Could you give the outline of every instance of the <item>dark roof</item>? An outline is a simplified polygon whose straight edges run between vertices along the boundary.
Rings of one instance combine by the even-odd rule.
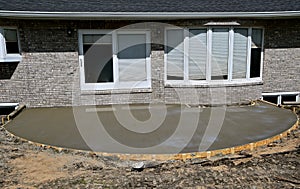
[[[300,11],[300,0],[0,0],[0,11],[28,11],[51,12],[267,12],[290,11]]]

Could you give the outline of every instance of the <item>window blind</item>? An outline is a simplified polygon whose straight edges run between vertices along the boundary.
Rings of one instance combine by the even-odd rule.
[[[189,32],[189,79],[192,80],[205,80],[206,78],[206,72],[207,52],[207,30],[205,29],[190,29]]]
[[[167,43],[167,47],[165,48],[167,52],[167,79],[170,80],[183,80],[184,76],[184,42],[183,44],[184,39],[183,34],[183,30],[179,29],[170,29],[172,30],[167,30],[167,37],[166,41]]]
[[[248,34],[248,29],[242,28],[237,28],[239,29],[234,29],[234,35],[233,54],[233,63],[232,78],[235,79],[242,78],[246,78],[247,62],[247,54]]]
[[[229,42],[229,29],[225,28],[214,28],[212,31],[212,48],[211,67],[212,71],[211,72],[211,79],[214,80],[227,79],[228,77],[228,62]]]
[[[118,54],[119,76],[119,80],[120,82],[125,81],[144,81],[147,79],[146,66],[146,56],[150,56],[146,54],[146,34],[118,34]]]

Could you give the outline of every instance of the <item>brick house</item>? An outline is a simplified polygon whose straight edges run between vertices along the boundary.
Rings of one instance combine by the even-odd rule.
[[[185,1],[173,0],[104,0],[72,1],[62,0],[58,3],[50,0],[17,0],[5,1],[1,0],[0,17],[0,102],[19,102],[31,107],[84,105],[122,103],[149,103],[153,102],[199,104],[240,104],[261,98],[262,94],[267,98],[275,98],[277,104],[286,99],[298,100],[300,91],[300,0],[254,0],[250,1],[238,0],[229,1],[223,0],[189,0]]]

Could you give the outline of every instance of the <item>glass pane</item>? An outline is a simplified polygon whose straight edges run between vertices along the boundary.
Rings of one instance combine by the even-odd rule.
[[[207,50],[207,30],[205,29],[191,29],[189,34],[189,79],[192,80],[205,80],[206,78],[206,70]]]
[[[149,45],[151,44],[146,44],[146,34],[119,34],[118,37],[118,53],[119,77],[119,81],[147,81],[146,59],[148,57],[150,57],[150,49]]]
[[[102,36],[101,40],[96,34],[95,36],[91,35],[84,35],[83,37],[84,41],[83,47],[85,56],[84,57],[85,78],[85,82],[88,83],[96,83],[109,82],[113,82],[113,71],[112,48],[111,35],[102,35]],[[97,43],[91,44],[86,44],[85,42],[92,42],[91,40],[89,41],[85,41],[86,37],[92,39],[90,38],[98,39]]]
[[[112,39],[111,40],[111,35],[109,34],[106,35],[102,34],[86,34],[84,35],[83,36],[83,43],[86,44],[93,44],[98,43],[102,44],[107,43],[111,43]],[[106,37],[103,37],[104,36]]]
[[[91,47],[94,45],[99,44],[111,44],[112,42],[112,35],[110,34],[84,34],[83,37],[83,54],[85,54],[89,49]]]
[[[261,58],[261,50],[263,49],[259,48],[252,48],[251,51],[251,56],[250,73],[250,78],[260,77]]]
[[[262,29],[252,29],[252,36],[251,55],[250,73],[250,78],[260,77],[261,60],[262,44]]]
[[[6,43],[6,49],[8,54],[11,53],[19,53],[19,47],[17,35],[17,30],[15,29],[4,29],[4,36]]]
[[[166,40],[167,42],[165,50],[165,53],[167,53],[167,80],[183,80],[184,76],[184,48],[183,39],[184,41],[183,34],[183,30],[181,29],[175,29],[173,30],[167,30],[167,38]]]
[[[232,78],[235,79],[242,78],[246,78],[247,60],[247,53],[248,29],[234,29],[234,35],[233,54],[233,67]]]
[[[253,48],[257,47],[261,47],[262,45],[262,29],[252,29],[252,46]]]
[[[228,77],[228,62],[229,42],[229,29],[225,28],[214,28],[212,32],[212,55],[211,64],[212,68],[211,79],[214,80],[218,80],[227,79]]]
[[[9,42],[16,42],[18,41],[17,37],[17,33],[16,29],[4,29],[4,36],[6,41]]]
[[[278,103],[278,96],[271,96],[267,95],[269,96],[263,96],[263,100],[276,104]]]

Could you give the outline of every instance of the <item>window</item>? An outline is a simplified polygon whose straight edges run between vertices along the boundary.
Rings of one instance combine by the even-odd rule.
[[[248,39],[248,29],[242,28],[237,28],[235,29],[234,30],[233,52],[233,63],[232,78],[235,79],[239,79],[246,78],[247,68],[247,59]]]
[[[175,29],[177,30],[168,30],[167,33],[167,43],[166,52],[169,65],[167,68],[167,79],[170,80],[183,80],[184,76],[184,73],[182,72],[184,64],[183,65],[184,59],[184,50],[183,43],[184,37],[183,30],[179,30]]]
[[[190,30],[189,31],[189,71],[188,69],[189,75],[189,79],[192,80],[205,80],[206,78],[206,72],[207,52],[207,34],[206,29],[192,29]]]
[[[136,82],[147,81],[147,69],[146,65],[147,61],[146,58],[150,56],[150,48],[147,49],[147,45],[151,44],[146,44],[147,38],[146,34],[131,34],[117,34],[118,46],[118,50],[117,57],[119,68],[118,73],[119,71],[119,82],[128,82],[132,81]]]
[[[213,80],[228,79],[228,68],[229,48],[229,30],[225,28],[215,28],[213,29],[212,30],[212,35],[211,64],[211,79]]]
[[[251,61],[250,74],[250,78],[260,77],[261,58],[262,46],[262,30],[260,29],[253,29],[252,31],[252,35],[251,52]]]
[[[85,56],[84,55],[84,60],[85,66],[84,64],[85,82],[88,83],[94,83],[113,82],[113,77],[112,44],[112,37],[110,34],[104,35],[90,34],[86,34],[88,35],[83,35],[83,52]]]
[[[13,28],[0,28],[0,60],[3,62],[17,62],[21,60],[19,44],[18,35],[17,29]]]
[[[151,88],[150,63],[150,32],[147,31],[133,30],[108,31],[104,30],[80,30],[79,33],[80,55],[79,59],[80,63],[81,81],[81,86],[82,90],[104,90],[109,89],[132,88]]]
[[[262,93],[262,99],[269,102],[279,105],[291,102],[300,102],[300,93],[299,91],[297,92],[284,92],[266,93]]]
[[[166,83],[176,83],[180,82],[200,84],[203,83],[211,83],[220,81],[227,82],[231,82],[260,81],[261,79],[263,43],[263,30],[258,28],[226,27],[193,28],[189,29],[167,28],[165,34],[165,62],[166,72],[165,77]]]

